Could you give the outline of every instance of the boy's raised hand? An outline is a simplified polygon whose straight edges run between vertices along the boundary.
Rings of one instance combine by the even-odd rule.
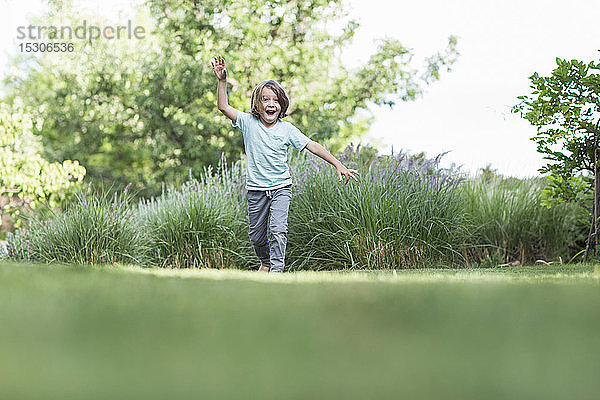
[[[218,80],[225,80],[227,76],[227,71],[225,65],[225,61],[223,57],[219,55],[212,60],[211,63],[214,72]]]

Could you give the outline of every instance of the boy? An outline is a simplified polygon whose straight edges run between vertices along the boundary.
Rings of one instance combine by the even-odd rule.
[[[232,125],[243,131],[245,150],[247,157],[247,180],[246,184],[249,220],[249,236],[261,264],[258,271],[267,272],[283,272],[285,267],[284,262],[287,239],[287,222],[289,206],[291,199],[291,179],[287,162],[287,148],[290,144],[300,151],[305,148],[332,164],[337,170],[339,181],[346,177],[346,185],[350,177],[358,181],[354,174],[358,174],[357,170],[347,168],[319,144],[309,139],[290,123],[281,120],[286,114],[289,104],[289,99],[284,89],[274,80],[262,81],[253,91],[251,103],[251,113],[245,113],[237,110],[228,104],[226,88],[227,73],[224,59],[220,55],[210,62],[218,80],[217,91],[217,108],[232,121]],[[271,240],[267,241],[267,223],[270,231]]]

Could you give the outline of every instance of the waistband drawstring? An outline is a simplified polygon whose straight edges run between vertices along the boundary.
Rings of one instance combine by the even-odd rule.
[[[271,190],[266,190],[266,194],[267,198],[271,199],[272,198],[272,194]]]

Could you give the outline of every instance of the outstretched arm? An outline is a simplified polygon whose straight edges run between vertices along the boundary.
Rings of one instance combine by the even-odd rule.
[[[343,175],[346,179],[345,183],[347,184],[350,177],[358,182],[358,180],[353,174],[358,174],[358,170],[350,169],[346,168],[343,164],[327,151],[323,146],[316,142],[311,141],[304,147],[312,153],[320,157],[331,164],[336,168],[339,180],[341,181]]]
[[[227,71],[225,65],[225,61],[222,56],[219,56],[214,58],[211,62],[212,67],[215,74],[218,80],[217,89],[217,104],[219,111],[220,111],[231,120],[235,122],[237,119],[237,113],[239,112],[228,104],[226,83]]]

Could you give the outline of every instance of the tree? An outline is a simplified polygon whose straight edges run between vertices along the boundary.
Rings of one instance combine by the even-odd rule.
[[[588,64],[577,60],[568,61],[556,58],[557,66],[548,77],[544,77],[535,72],[530,78],[533,91],[530,95],[519,96],[520,102],[512,109],[537,127],[537,135],[531,139],[537,143],[537,149],[550,162],[540,169],[540,173],[549,173],[551,177],[550,182],[552,187],[548,192],[566,200],[581,198],[581,182],[583,178],[587,184],[587,189],[595,193],[591,208],[592,220],[587,249],[589,250],[591,240],[595,240],[595,252],[598,246],[598,227],[600,178],[598,146],[600,118],[600,76],[597,72],[600,68],[600,64],[592,61]]]
[[[32,134],[34,123],[29,115],[17,106],[10,107],[6,104],[0,103],[0,202],[3,220],[10,218],[14,220],[15,228],[23,222],[23,209],[34,209],[39,205],[44,203],[52,208],[65,201],[82,180],[86,170],[75,161],[66,160],[61,163],[50,163],[42,158],[40,139]]]
[[[152,158],[152,143],[144,128],[144,121],[140,118],[139,103],[140,82],[144,77],[142,67],[153,52],[154,41],[150,39],[142,41],[126,40],[98,40],[91,42],[66,39],[75,45],[73,52],[33,53],[20,56],[13,61],[14,65],[4,82],[8,94],[5,100],[10,103],[22,103],[33,119],[44,121],[32,127],[34,134],[42,139],[44,158],[51,162],[61,162],[65,160],[77,160],[87,168],[86,179],[97,183],[116,183],[117,188],[133,181],[140,186],[156,184],[152,177],[156,164]],[[48,14],[32,21],[33,25],[78,27],[82,25],[82,21],[99,26],[114,25],[114,21],[109,21],[99,16],[88,16],[79,12],[70,0],[54,2]],[[133,20],[134,25],[144,21]]]
[[[156,186],[162,182],[180,184],[189,172],[198,176],[205,166],[217,163],[223,153],[231,161],[238,159],[243,149],[243,139],[215,109],[215,80],[208,60],[220,53],[227,58],[229,77],[229,101],[236,108],[247,111],[252,88],[262,80],[272,78],[281,82],[293,99],[288,119],[314,140],[325,142],[334,152],[366,132],[371,120],[367,105],[371,103],[392,106],[398,101],[412,100],[422,94],[426,85],[438,79],[443,68],[449,69],[457,57],[456,38],[450,37],[447,49],[428,58],[421,72],[413,66],[411,51],[395,39],[383,39],[367,64],[351,72],[342,65],[339,57],[344,46],[350,42],[358,26],[357,22],[347,19],[342,0],[284,1],[260,0],[218,1],[148,0],[135,22],[148,24],[146,39],[133,42],[97,40],[67,55],[49,54],[18,64],[21,77],[11,77],[6,82],[11,99],[20,98],[47,122],[36,133],[43,137],[51,161],[77,157],[87,168],[89,176],[118,182],[123,186],[130,182]],[[83,19],[70,1],[53,2],[52,17],[44,21],[65,20],[68,9],[71,22]],[[331,23],[343,21],[344,28],[335,34],[327,30]]]

